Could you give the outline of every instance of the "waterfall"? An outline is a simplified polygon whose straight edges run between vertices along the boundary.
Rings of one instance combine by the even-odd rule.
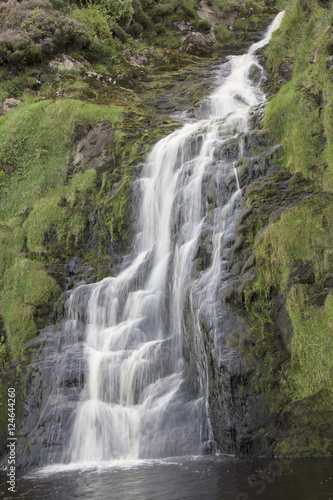
[[[252,46],[246,55],[230,57],[222,71],[227,74],[222,84],[208,99],[209,116],[197,122],[186,124],[157,143],[145,163],[141,177],[134,186],[140,193],[138,224],[131,262],[119,275],[92,285],[82,285],[72,292],[68,306],[67,335],[77,335],[83,329],[86,384],[76,410],[72,431],[64,460],[72,462],[96,462],[120,459],[154,458],[195,454],[214,450],[212,431],[210,427],[207,403],[207,369],[199,358],[203,349],[202,315],[217,336],[222,306],[219,300],[217,290],[227,271],[228,243],[232,237],[241,197],[236,162],[242,155],[242,134],[248,130],[249,114],[252,107],[264,102],[265,97],[259,87],[262,69],[253,53],[268,42],[272,33],[280,24],[283,13],[279,13],[262,40]],[[227,155],[228,143],[239,137],[236,155]],[[199,353],[195,363],[188,363],[188,351],[191,347]],[[228,191],[221,189],[221,185],[229,185]],[[254,74],[259,74],[259,78],[250,78]],[[207,231],[208,223],[214,228]]]

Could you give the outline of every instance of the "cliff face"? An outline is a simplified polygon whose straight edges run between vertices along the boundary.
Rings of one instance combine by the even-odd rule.
[[[264,388],[260,393],[266,393],[271,400],[277,420],[257,432],[266,443],[274,443],[274,453],[307,456],[332,454],[332,427],[329,423],[332,418],[332,364],[333,360],[332,327],[332,210],[332,64],[332,2],[290,2],[281,29],[265,52],[266,66],[271,73],[267,83],[267,92],[278,92],[267,105],[261,128],[267,131],[282,144],[279,162],[283,169],[283,176],[291,176],[282,182],[287,189],[280,194],[281,182],[277,179],[275,185],[264,180],[253,189],[249,188],[245,194],[251,215],[245,217],[252,229],[255,258],[252,277],[244,287],[243,302],[255,328],[247,350],[254,368],[254,374]],[[255,396],[257,382],[253,379]]]
[[[21,464],[38,463],[40,451],[26,448],[28,434],[34,430],[40,416],[38,409],[49,393],[53,357],[57,348],[57,328],[42,328],[63,319],[66,291],[83,282],[90,283],[117,273],[133,236],[135,196],[130,187],[153,143],[180,125],[176,118],[170,118],[171,113],[191,108],[214,86],[215,55],[241,50],[267,21],[270,7],[255,3],[217,17],[214,46],[205,35],[208,31],[197,15],[206,5],[197,10],[170,11],[162,28],[152,14],[150,21],[145,16],[145,5],[136,10],[132,22],[118,27],[117,38],[104,35],[102,64],[93,59],[95,39],[86,44],[90,62],[74,53],[49,65],[35,60],[32,66],[19,67],[11,61],[2,61],[2,98],[20,99],[19,105],[0,119],[0,180],[1,198],[0,255],[2,334],[2,419],[3,451],[6,437],[6,388],[16,383],[18,398],[18,419],[22,421]],[[332,46],[332,2],[306,2],[294,0],[288,4],[284,22],[262,57],[268,71],[267,92],[272,99],[266,108],[252,111],[253,130],[245,136],[240,182],[244,195],[235,238],[228,255],[232,275],[218,293],[225,312],[220,348],[233,355],[223,362],[213,356],[217,346],[203,317],[201,328],[203,335],[200,350],[191,344],[191,327],[183,345],[187,362],[201,357],[209,375],[209,405],[214,436],[222,453],[316,456],[332,454],[332,293],[333,283],[332,236]],[[68,398],[63,410],[64,419],[83,382],[73,371],[63,383]],[[46,431],[54,415],[44,415],[35,441],[47,448],[53,438]],[[201,266],[205,267],[209,260],[209,238],[197,248]],[[145,23],[153,22],[156,39],[141,46]],[[121,36],[141,39],[137,46],[120,46]],[[114,53],[120,58],[107,62],[112,39]],[[167,38],[170,48],[155,48]],[[206,14],[206,21],[214,23],[213,12]],[[182,52],[173,50],[172,44],[184,46]],[[235,34],[245,32],[235,46]],[[231,142],[228,151],[219,154],[232,154],[234,146]],[[155,4],[157,10],[171,4]],[[260,6],[267,13],[259,17]],[[8,93],[8,79],[14,92]],[[208,75],[203,87],[202,74]]]

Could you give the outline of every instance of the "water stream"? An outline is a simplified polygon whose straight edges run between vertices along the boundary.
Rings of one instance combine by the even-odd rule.
[[[283,13],[279,13],[260,43],[254,44],[246,55],[230,57],[224,68],[228,75],[220,86],[208,99],[209,117],[194,123],[189,123],[158,142],[153,149],[134,188],[139,191],[138,224],[131,263],[116,277],[108,278],[98,283],[79,287],[71,294],[68,307],[67,336],[74,335],[84,327],[84,359],[86,383],[76,410],[71,436],[62,461],[75,463],[108,461],[118,459],[156,458],[186,455],[199,455],[206,451],[214,452],[214,441],[208,414],[205,366],[191,366],[184,358],[184,338],[190,334],[196,350],[200,351],[201,339],[200,315],[204,313],[211,327],[216,330],[221,313],[217,290],[227,268],[228,247],[239,211],[241,193],[234,159],[220,158],[218,152],[232,139],[239,136],[238,157],[242,156],[242,135],[249,128],[249,114],[252,107],[264,102],[265,97],[260,89],[262,71],[254,52],[269,41],[272,33],[280,24]],[[198,249],[204,238],[209,262],[203,265]],[[220,187],[224,182],[232,186],[227,197]],[[208,221],[212,222],[213,231],[207,233]]]

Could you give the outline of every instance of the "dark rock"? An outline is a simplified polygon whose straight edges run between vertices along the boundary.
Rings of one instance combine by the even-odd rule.
[[[283,82],[287,82],[291,80],[293,74],[294,68],[294,66],[292,62],[288,61],[284,61],[280,64],[279,69],[279,75],[282,77],[283,81]]]
[[[255,83],[259,83],[262,77],[262,72],[261,68],[257,65],[253,64],[250,68],[248,76],[249,76],[250,80],[251,80]]]
[[[330,277],[326,279],[324,283],[324,287],[330,288],[333,287],[333,277]]]
[[[10,111],[19,105],[22,101],[18,99],[10,98],[6,98],[2,103],[0,109],[0,115],[3,115]]]
[[[80,258],[76,256],[74,257],[73,257],[67,265],[68,272],[71,274],[72,274],[76,273],[79,267],[80,263]]]
[[[73,162],[74,166],[76,170],[86,170],[92,168],[98,169],[100,167],[104,165],[112,159],[112,154],[107,150],[113,145],[114,137],[114,131],[110,122],[106,120],[101,121],[89,133],[86,137],[80,140],[77,146]]]
[[[333,55],[331,55],[326,58],[326,66],[328,70],[332,70],[333,68]]]
[[[212,54],[215,41],[215,37],[213,33],[190,32],[182,38],[182,46],[185,51],[189,54],[194,55],[200,57],[210,57]]]
[[[291,282],[296,282],[306,284],[313,284],[315,281],[315,273],[311,262],[299,261],[295,262],[295,266],[293,270],[291,272]]]

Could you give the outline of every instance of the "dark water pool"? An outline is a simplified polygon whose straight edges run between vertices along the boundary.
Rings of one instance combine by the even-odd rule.
[[[328,459],[281,460],[260,459],[234,460],[229,457],[182,458],[159,461],[119,462],[102,466],[70,467],[53,467],[18,472],[16,478],[16,493],[9,493],[6,474],[1,474],[1,499],[50,499],[63,500],[78,499],[107,500],[269,500],[333,500],[333,461]]]

